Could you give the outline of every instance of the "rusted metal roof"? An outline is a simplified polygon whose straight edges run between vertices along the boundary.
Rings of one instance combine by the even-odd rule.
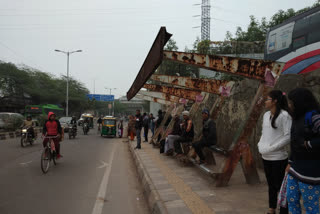
[[[150,79],[161,82],[179,86],[197,90],[200,90],[206,92],[220,95],[226,91],[226,90],[231,89],[234,84],[234,81],[219,80],[211,79],[203,79],[187,77],[174,76],[164,75],[157,75],[153,74]]]
[[[148,91],[144,91],[140,90],[138,93],[138,94],[151,97],[164,100],[169,101],[175,103],[179,103],[180,98],[176,96],[174,96],[164,93],[160,92]]]
[[[284,65],[285,64],[272,61],[259,60],[255,59],[250,59],[231,57],[212,55],[208,55],[192,53],[177,52],[171,51],[163,51],[164,59],[192,65],[214,71],[227,73],[235,75],[243,76],[249,78],[258,80],[263,81],[265,80],[265,74],[267,70],[271,70],[275,74],[279,76]]]
[[[172,102],[161,99],[160,99],[153,97],[147,96],[140,94],[136,94],[135,97],[141,99],[152,102],[154,102],[165,105],[171,105],[172,103]]]
[[[131,100],[143,86],[160,64],[161,64],[163,56],[163,48],[172,35],[173,34],[167,33],[167,32],[165,27],[161,27],[159,32],[146,58],[142,66],[131,87],[127,93],[127,100]]]
[[[172,87],[158,85],[150,84],[145,84],[143,87],[152,91],[160,92],[175,96],[186,99],[191,100],[197,100],[201,95],[201,91],[193,90],[189,89],[185,89]]]

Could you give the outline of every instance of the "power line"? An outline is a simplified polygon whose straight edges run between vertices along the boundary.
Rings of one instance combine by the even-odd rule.
[[[8,46],[1,42],[0,41],[0,45],[1,45],[10,51],[19,58],[23,60],[31,62],[31,64],[36,65],[36,66],[44,71],[44,69],[43,69],[31,60],[27,58],[21,54],[14,50]]]

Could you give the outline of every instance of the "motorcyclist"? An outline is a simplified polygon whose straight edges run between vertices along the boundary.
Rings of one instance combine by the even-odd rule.
[[[72,116],[72,121],[71,119],[70,123],[72,126],[72,127],[75,131],[76,133],[77,131],[77,124],[76,117],[74,116]]]
[[[87,118],[85,118],[82,125],[83,125],[83,131],[85,127],[85,123],[87,126],[87,130],[88,128],[87,133],[89,130],[89,119]]]
[[[102,120],[101,115],[97,121],[98,125],[98,130],[100,130],[102,122]]]
[[[34,129],[33,127],[35,126],[34,122],[32,120],[32,116],[30,115],[28,115],[26,119],[27,120],[24,120],[22,127],[22,128],[26,128],[31,135],[33,140],[34,140],[35,136]]]
[[[57,154],[57,159],[62,157],[62,155],[60,153],[60,144],[62,132],[61,124],[60,124],[59,120],[56,119],[56,115],[52,112],[49,112],[48,115],[48,120],[46,120],[43,129],[43,136],[50,136],[55,137],[57,138],[53,138]],[[43,144],[44,148],[49,140],[49,138],[44,138]]]

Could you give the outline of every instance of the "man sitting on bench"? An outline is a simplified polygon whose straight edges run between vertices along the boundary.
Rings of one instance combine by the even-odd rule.
[[[207,109],[203,109],[202,113],[203,125],[202,137],[201,137],[200,141],[194,143],[193,146],[196,152],[200,159],[199,164],[201,164],[205,162],[205,158],[203,154],[202,149],[205,147],[209,147],[216,144],[217,143],[216,128],[215,122],[211,119],[209,117],[209,112]]]
[[[193,139],[194,135],[194,128],[193,123],[189,116],[191,114],[187,111],[182,112],[182,113],[184,120],[182,124],[181,123],[182,134],[179,138],[174,141],[174,145],[175,151],[177,154],[176,158],[177,157],[183,156],[182,155],[181,143],[191,143]]]

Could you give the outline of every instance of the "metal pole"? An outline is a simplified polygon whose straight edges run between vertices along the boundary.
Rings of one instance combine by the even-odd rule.
[[[68,106],[69,97],[68,99],[69,93],[69,58],[70,52],[67,52],[67,83],[66,98],[66,115],[68,118],[68,111],[69,105]]]
[[[109,108],[109,114],[111,117],[111,108]],[[110,87],[110,94],[111,96],[111,91],[112,89]],[[109,106],[108,105],[108,107],[109,107]]]

